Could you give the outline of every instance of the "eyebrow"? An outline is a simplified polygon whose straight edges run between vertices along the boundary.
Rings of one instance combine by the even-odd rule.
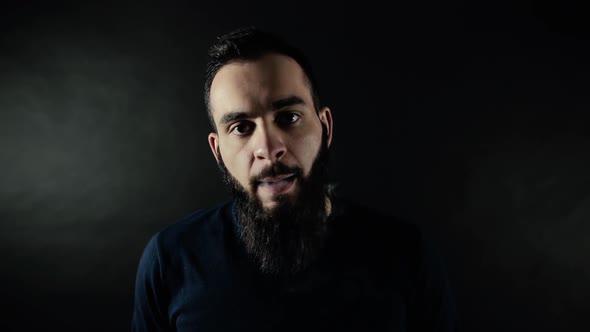
[[[238,120],[248,118],[248,114],[245,112],[231,112],[224,114],[220,120],[221,125],[225,125],[228,123]]]
[[[305,104],[304,100],[302,98],[295,96],[290,96],[288,97],[279,99],[271,103],[271,110],[275,111],[285,107],[296,105]],[[226,125],[226,124],[237,120],[244,119],[249,117],[248,113],[240,111],[231,112],[224,114],[220,120],[220,125]]]
[[[276,110],[289,106],[297,105],[301,104],[305,104],[305,102],[300,97],[294,96],[288,96],[290,97],[283,98],[275,101],[271,103],[272,109]]]

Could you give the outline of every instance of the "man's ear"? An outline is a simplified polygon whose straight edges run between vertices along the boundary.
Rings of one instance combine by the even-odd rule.
[[[220,158],[219,154],[218,156],[219,146],[219,138],[217,133],[216,133],[213,132],[208,135],[208,141],[212,152],[217,162],[219,162]]]
[[[330,146],[332,140],[333,132],[333,121],[331,111],[328,107],[324,107],[320,110],[319,114],[319,118],[320,120],[326,128],[327,130],[328,146]]]

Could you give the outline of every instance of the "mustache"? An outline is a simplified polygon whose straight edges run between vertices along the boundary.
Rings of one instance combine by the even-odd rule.
[[[283,175],[290,174],[294,174],[294,177],[299,177],[303,175],[303,171],[300,167],[294,166],[289,166],[279,162],[268,166],[261,170],[260,173],[250,178],[250,184],[254,189],[265,177],[277,177]]]

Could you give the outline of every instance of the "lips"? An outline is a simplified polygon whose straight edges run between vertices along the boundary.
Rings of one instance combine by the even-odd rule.
[[[296,179],[295,174],[289,174],[276,177],[267,177],[262,179],[259,183],[258,188],[263,195],[275,195],[287,192],[292,188],[294,184]]]
[[[284,180],[288,180],[290,178],[294,176],[294,174],[287,174],[285,175],[284,175],[276,177],[268,177],[264,178],[259,181],[260,184],[274,184]]]

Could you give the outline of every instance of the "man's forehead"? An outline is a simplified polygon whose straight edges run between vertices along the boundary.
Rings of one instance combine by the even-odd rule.
[[[310,89],[300,66],[291,58],[279,55],[269,55],[255,61],[242,61],[229,63],[221,68],[214,77],[210,92],[210,106],[215,118],[222,117],[221,113],[241,111],[246,112],[256,110],[270,110],[275,102],[286,98],[295,97],[299,98],[304,105],[312,102]]]

